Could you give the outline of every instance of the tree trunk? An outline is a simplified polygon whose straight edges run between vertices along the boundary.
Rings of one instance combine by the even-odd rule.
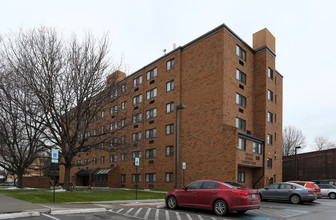
[[[23,182],[22,181],[23,173],[19,172],[21,173],[16,174],[18,175],[17,182],[17,188],[23,188]]]
[[[67,190],[69,190],[70,174],[71,164],[69,166],[67,163],[63,166],[65,167],[64,182],[64,188]]]

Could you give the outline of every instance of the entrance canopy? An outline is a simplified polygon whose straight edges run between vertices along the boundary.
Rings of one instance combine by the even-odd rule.
[[[87,169],[85,170],[80,171],[76,174],[79,176],[89,176],[90,172],[94,171],[92,170],[94,169]]]
[[[93,174],[96,175],[104,175],[108,174],[108,172],[112,169],[110,168],[102,168],[98,170]]]

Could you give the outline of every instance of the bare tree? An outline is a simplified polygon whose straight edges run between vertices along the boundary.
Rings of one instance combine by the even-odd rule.
[[[18,176],[17,186],[22,189],[22,177],[26,170],[44,149],[44,145],[42,139],[42,131],[44,126],[38,121],[36,120],[41,113],[39,108],[33,102],[34,99],[31,92],[25,87],[17,76],[10,71],[8,71],[5,75],[4,66],[3,64],[1,69],[0,94],[0,157],[2,158],[0,161],[0,166],[9,172]]]
[[[301,130],[293,126],[288,126],[287,128],[286,126],[283,132],[283,155],[285,156],[294,155],[295,153],[295,147],[301,146],[301,148],[305,147],[306,146],[305,142],[305,138]]]
[[[118,76],[113,77],[109,77],[109,83],[107,87],[105,80],[108,74],[114,72],[110,65],[110,61],[107,57],[108,51],[108,40],[106,36],[99,41],[95,40],[90,35],[86,36],[84,40],[80,41],[75,37],[67,41],[63,39],[57,34],[55,30],[42,27],[26,33],[20,32],[12,39],[7,40],[3,50],[4,58],[9,69],[23,79],[24,83],[30,90],[34,94],[36,103],[39,107],[42,113],[38,121],[45,126],[43,133],[45,139],[44,143],[51,147],[56,147],[60,149],[60,155],[62,159],[60,164],[65,166],[64,187],[69,190],[70,170],[73,165],[73,158],[80,152],[88,151],[97,143],[105,141],[107,132],[101,132],[93,136],[94,141],[88,141],[90,132],[90,126],[95,120],[99,112],[103,110],[108,103],[113,102],[110,95],[113,86]]]
[[[327,150],[328,149],[335,148],[336,146],[336,144],[334,142],[330,141],[328,137],[324,136],[316,136],[314,139],[314,146],[317,151]]]

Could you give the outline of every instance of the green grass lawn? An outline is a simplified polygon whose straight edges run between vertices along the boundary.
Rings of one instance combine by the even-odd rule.
[[[76,202],[81,202],[104,201],[130,200],[135,200],[135,190],[96,190],[78,189],[74,189],[76,190],[65,192],[55,192],[55,203]],[[53,191],[45,189],[40,189],[36,190],[0,190],[0,193],[5,195],[29,202],[34,203],[52,203],[53,195]],[[150,192],[138,191],[137,196],[138,200],[153,199],[163,199],[166,195],[163,193],[158,193]]]

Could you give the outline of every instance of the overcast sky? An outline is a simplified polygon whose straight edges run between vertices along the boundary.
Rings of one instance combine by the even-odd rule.
[[[336,142],[335,116],[336,110],[336,68],[335,64],[336,38],[336,1],[328,0],[311,1],[307,0],[302,1],[272,0],[259,1],[223,0],[172,0],[168,1],[150,0],[121,0],[117,1],[109,0],[60,0],[56,1],[44,0],[0,0],[0,35],[19,30],[33,28],[42,25],[54,27],[59,31],[66,35],[73,33],[81,35],[87,32],[91,32],[98,37],[108,32],[112,42],[111,49],[116,60],[123,56],[123,61],[126,66],[127,73],[130,74],[163,55],[163,49],[172,50],[173,45],[182,46],[205,33],[224,23],[242,38],[247,43],[252,46],[252,34],[264,28],[268,28],[276,38],[276,68],[284,77],[284,114],[283,127],[291,125],[301,129],[307,140],[307,145],[311,147],[315,136],[323,135]]]

